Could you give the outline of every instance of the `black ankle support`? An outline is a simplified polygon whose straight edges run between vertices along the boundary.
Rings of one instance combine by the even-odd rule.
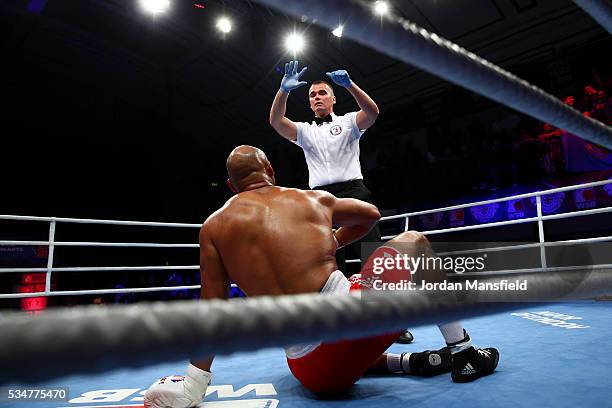
[[[420,376],[429,377],[441,374],[450,371],[451,367],[450,356],[450,349],[446,347],[439,350],[432,351],[428,350],[418,353],[413,353],[410,355],[409,362],[411,374]]]

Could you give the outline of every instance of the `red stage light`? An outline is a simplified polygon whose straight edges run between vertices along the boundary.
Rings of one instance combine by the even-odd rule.
[[[28,273],[23,275],[22,276],[22,284],[17,287],[17,291],[20,293],[45,292],[45,287],[46,273]],[[30,298],[25,298],[21,299],[21,309],[27,313],[32,314],[38,314],[38,312],[47,308],[47,297],[32,297]]]
[[[46,279],[46,274],[44,273],[30,273],[22,275],[22,283],[25,284],[44,283]]]
[[[21,299],[21,310],[26,311],[38,311],[46,309],[47,305],[47,297],[35,297],[29,298]]]

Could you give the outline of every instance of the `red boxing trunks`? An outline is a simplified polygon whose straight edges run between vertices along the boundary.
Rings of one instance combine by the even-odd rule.
[[[316,393],[335,393],[348,390],[374,363],[395,341],[402,333],[391,333],[382,335],[355,340],[349,340],[330,343],[322,343],[305,355],[295,358],[287,358],[289,367],[294,376],[308,389]],[[349,291],[368,289],[367,285],[362,285],[361,281],[363,277],[371,275],[375,264],[375,258],[386,258],[400,254],[396,249],[384,246],[377,249],[368,259],[362,270],[360,275],[354,275],[349,279],[350,287]],[[395,279],[398,275],[398,271],[384,271]],[[409,270],[408,273],[401,273],[402,278],[410,280]],[[375,274],[377,278],[385,274]],[[338,279],[336,274],[332,274],[332,276]]]

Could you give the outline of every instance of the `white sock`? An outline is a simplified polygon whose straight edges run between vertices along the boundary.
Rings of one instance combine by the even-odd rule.
[[[402,369],[405,374],[409,374],[411,373],[411,369],[409,364],[409,360],[412,353],[404,353],[402,357],[401,364]]]
[[[401,354],[387,353],[387,367],[390,373],[399,374],[403,373],[402,362]]]
[[[455,354],[465,350],[473,346],[470,338],[465,331],[461,323],[457,322],[453,322],[444,324],[438,326],[445,339],[447,345],[452,346],[450,349],[451,354]]]
[[[409,361],[411,353],[404,353],[402,356],[401,354],[387,353],[387,367],[390,372],[396,374],[410,374],[411,372]]]
[[[462,341],[465,338],[464,329],[460,322],[449,322],[451,323],[439,324],[438,326],[447,344],[457,343]]]
[[[387,353],[387,367],[390,373],[397,374],[410,374],[410,355],[413,353],[395,354],[391,353]]]

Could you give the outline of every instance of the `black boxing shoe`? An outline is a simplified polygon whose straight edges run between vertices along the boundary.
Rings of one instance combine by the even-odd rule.
[[[406,330],[405,332],[400,335],[396,341],[396,343],[401,344],[411,344],[414,339],[414,338],[410,331]]]
[[[410,374],[425,377],[430,377],[451,371],[451,355],[449,346],[435,351],[428,350],[417,353],[411,353],[409,359]]]
[[[493,348],[476,349],[472,345],[469,348],[451,355],[451,365],[452,367],[451,374],[453,382],[460,383],[464,383],[473,381],[479,378],[493,373],[497,366],[499,361],[499,353],[497,349]]]

